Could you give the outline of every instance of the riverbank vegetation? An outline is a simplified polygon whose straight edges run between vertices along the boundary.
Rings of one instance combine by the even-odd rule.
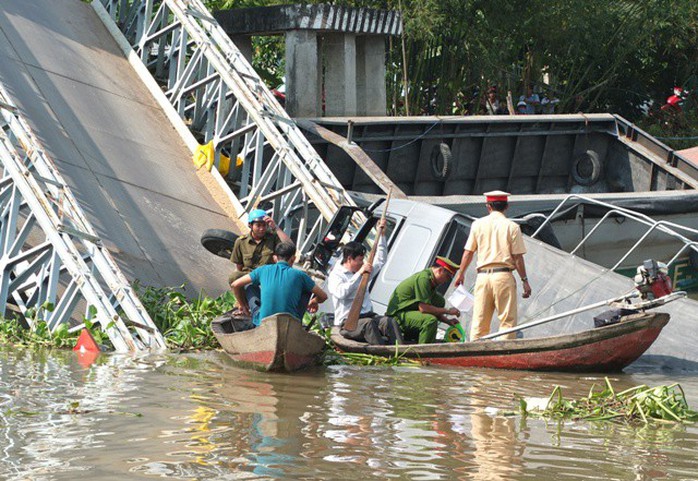
[[[550,396],[542,403],[536,403],[534,399],[519,399],[520,414],[556,420],[616,421],[632,423],[648,423],[652,421],[685,422],[698,422],[698,412],[690,409],[685,398],[684,392],[678,383],[667,386],[650,387],[643,385],[616,392],[609,379],[605,377],[605,385],[600,388],[593,384],[587,397],[574,400],[563,398],[561,386],[556,386]]]
[[[136,284],[135,288],[139,298],[153,321],[163,335],[169,349],[175,352],[183,352],[219,349],[220,347],[210,327],[212,320],[235,307],[235,298],[231,292],[226,292],[214,299],[201,293],[194,299],[187,298],[182,287],[174,288],[158,288]],[[39,312],[52,312],[52,305],[43,305],[40,310],[30,310],[26,317],[34,327],[28,328],[29,323],[18,319],[7,319],[0,323],[0,343],[9,345],[45,348],[73,348],[81,331],[70,332],[67,324],[62,324],[51,334],[46,322],[40,318]],[[312,328],[325,339],[327,346],[323,360],[324,365],[342,364],[351,365],[419,365],[419,362],[407,359],[397,354],[388,358],[363,354],[337,352],[330,339],[329,330],[325,329],[307,314],[304,323],[312,324]],[[98,344],[108,351],[113,348],[107,334],[101,330],[98,324],[89,319],[83,319],[85,326],[93,336]],[[96,313],[90,310],[89,316],[92,320]]]
[[[137,288],[139,297],[156,325],[163,334],[168,345],[172,350],[181,351],[216,349],[220,347],[210,328],[210,324],[215,318],[232,309],[235,304],[235,298],[231,292],[227,292],[216,298],[212,298],[201,294],[193,301],[188,300],[181,289],[144,287]],[[358,365],[396,365],[405,364],[414,365],[420,363],[404,358],[397,354],[389,358],[365,354],[341,353],[335,350],[329,336],[329,331],[309,315],[303,320],[306,325],[310,324],[315,331],[325,339],[327,346],[323,361],[325,365],[339,364]]]
[[[487,88],[495,84],[502,99],[511,90],[515,102],[531,84],[537,92],[559,99],[555,113],[607,112],[620,114],[676,148],[698,144],[698,3],[688,0],[645,2],[590,0],[498,0],[485,2],[478,0],[341,0],[332,2],[337,5],[401,10],[404,20],[404,56],[401,37],[387,40],[388,55],[388,110],[392,115],[448,114],[471,115],[484,112],[484,96]],[[272,88],[281,84],[284,70],[282,36],[254,39],[255,67]],[[280,0],[205,0],[212,10],[288,3]],[[689,91],[681,112],[660,111],[676,85]]]
[[[28,309],[23,319],[18,317],[2,319],[0,323],[0,344],[22,347],[57,348],[70,348],[74,347],[81,331],[71,332],[67,324],[62,323],[51,333],[47,322],[43,319],[42,314],[54,311],[51,303],[45,303],[39,309],[33,308]],[[83,319],[84,326],[88,329],[93,336],[97,344],[112,347],[108,337],[91,319]],[[90,309],[88,313],[89,318],[94,318],[94,309]]]
[[[226,292],[215,299],[201,293],[193,300],[188,299],[181,288],[158,288],[147,286],[137,286],[137,292],[140,299],[155,324],[163,335],[169,348],[176,351],[184,351],[214,349],[219,347],[218,343],[210,328],[211,321],[227,311],[232,309],[235,304],[235,298],[231,292]]]

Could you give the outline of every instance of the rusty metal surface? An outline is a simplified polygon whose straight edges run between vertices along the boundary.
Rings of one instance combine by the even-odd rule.
[[[610,114],[569,114],[565,115],[380,117],[351,117],[308,119],[346,138],[352,125],[352,141],[358,144],[387,176],[409,196],[439,196],[476,195],[489,190],[503,190],[520,195],[590,194],[694,189],[698,188],[698,170],[681,156],[621,118]],[[371,194],[378,193],[362,180],[362,172],[347,163],[345,153],[332,147],[325,139],[315,138],[312,143],[347,189]],[[433,164],[437,148],[447,145],[451,155],[448,167]]]

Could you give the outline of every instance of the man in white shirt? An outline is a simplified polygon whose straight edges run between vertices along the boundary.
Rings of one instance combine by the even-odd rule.
[[[354,331],[347,331],[342,328],[348,315],[360,284],[363,273],[368,272],[372,280],[384,264],[386,257],[386,242],[385,237],[381,236],[374,261],[374,266],[365,261],[366,248],[360,243],[353,241],[346,244],[343,248],[341,262],[335,265],[328,278],[327,289],[335,309],[335,325],[339,322],[341,335],[349,339],[375,345],[386,345],[403,344],[403,339],[399,326],[393,318],[386,316],[381,316],[373,312],[370,297],[367,292],[363,300],[361,312],[357,327]],[[384,229],[384,225],[379,225],[380,229]]]

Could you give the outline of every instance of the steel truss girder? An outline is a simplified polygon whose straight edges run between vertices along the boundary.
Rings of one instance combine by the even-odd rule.
[[[75,329],[81,327],[94,307],[96,313],[93,319],[108,336],[117,351],[161,350],[166,348],[164,340],[113,259],[86,218],[70,190],[2,86],[0,85],[0,219],[0,316],[4,316],[10,304],[17,307],[31,326],[38,319],[44,319],[52,331],[65,322]]]
[[[261,202],[260,207],[273,208],[273,216],[281,227],[294,234],[298,247],[309,246],[323,230],[321,224],[330,219],[341,205],[354,204],[337,179],[290,118],[234,44],[199,0],[100,0],[102,4],[161,87],[171,104],[201,143],[214,142],[217,166],[222,150],[235,164],[236,158],[242,160],[244,166],[227,179],[243,208],[242,217]]]

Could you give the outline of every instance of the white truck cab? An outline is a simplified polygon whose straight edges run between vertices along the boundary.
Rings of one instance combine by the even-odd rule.
[[[388,250],[385,264],[369,285],[369,289],[375,313],[384,314],[390,297],[398,284],[411,275],[433,265],[436,256],[445,256],[459,264],[473,218],[429,204],[406,200],[391,200],[386,215],[387,224],[386,231]],[[340,240],[344,241],[355,240],[363,243],[370,249],[374,242],[376,231],[375,227],[383,212],[383,201],[379,201],[364,210],[354,207],[342,207],[331,222],[323,241],[312,251],[311,262],[315,270],[328,274],[333,264],[338,261],[340,254]],[[448,290],[449,285],[441,285],[439,291],[443,294]],[[323,305],[323,311],[331,311],[332,307]],[[367,219],[359,224],[359,219]]]

